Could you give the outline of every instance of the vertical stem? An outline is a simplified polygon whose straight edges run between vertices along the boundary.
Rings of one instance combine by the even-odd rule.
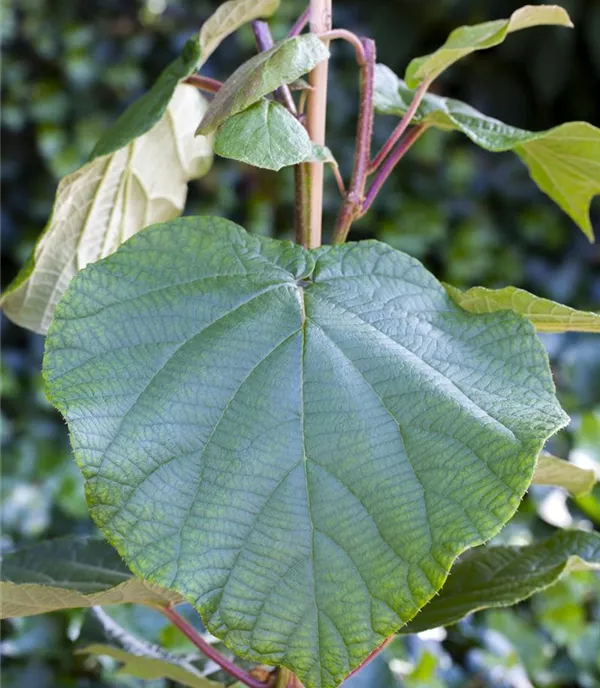
[[[256,42],[260,52],[264,52],[270,49],[274,46],[274,40],[271,33],[269,25],[266,21],[260,20],[255,20],[251,23]],[[284,83],[275,93],[277,100],[283,104],[293,114],[297,114],[297,109],[288,85]]]
[[[310,82],[313,88],[308,98],[307,119],[307,127],[310,138],[315,144],[325,145],[328,68],[328,61],[324,60],[317,65],[310,75]],[[308,248],[321,246],[322,234],[322,219],[323,197],[324,163],[308,163],[310,180],[308,192],[310,199],[309,208],[310,220],[308,232]],[[312,33],[324,33],[332,29],[332,0],[310,0],[310,28]]]
[[[374,76],[376,55],[374,42],[370,39],[364,39],[363,44],[365,56],[365,62],[361,69],[361,90],[358,123],[357,139],[352,180],[344,203],[337,218],[333,241],[336,244],[342,243],[346,240],[351,224],[361,213],[370,161],[374,111]]]

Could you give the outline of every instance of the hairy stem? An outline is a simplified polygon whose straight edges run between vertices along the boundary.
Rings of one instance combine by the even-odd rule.
[[[412,103],[382,148],[369,166],[369,172],[371,173],[378,169],[385,159],[404,133],[410,124],[429,87],[430,82],[424,81],[420,86],[415,93]]]
[[[385,161],[376,176],[370,188],[364,201],[360,215],[364,215],[371,206],[377,195],[397,164],[404,156],[409,149],[424,132],[427,127],[423,125],[414,127],[409,131],[404,138],[400,140],[396,147]]]
[[[328,61],[324,60],[317,65],[310,75],[309,79],[313,89],[308,96],[307,115],[307,128],[311,140],[318,145],[325,145],[327,99]],[[321,245],[322,237],[322,219],[324,168],[323,163],[307,163],[310,181],[309,186],[309,213],[310,221],[308,231],[308,242],[307,247],[311,248]],[[332,0],[311,0],[310,7],[310,28],[312,33],[321,34],[331,31],[332,23]]]
[[[366,57],[362,41],[357,35],[345,29],[335,29],[319,35],[322,40],[343,40],[352,45],[355,51],[357,61],[360,66],[364,65],[366,61]]]
[[[374,75],[376,55],[375,44],[371,39],[363,39],[363,46],[365,61],[361,69],[361,92],[358,122],[357,141],[352,179],[346,198],[337,219],[333,240],[333,244],[339,244],[345,241],[352,223],[361,214],[369,166],[373,125],[374,107]]]
[[[217,664],[232,677],[241,682],[250,688],[265,688],[265,684],[255,679],[245,672],[224,656],[203,639],[200,633],[195,629],[181,616],[170,607],[159,607],[158,609],[206,656]]]
[[[310,7],[307,7],[303,13],[300,16],[289,32],[288,37],[294,37],[302,33],[308,24],[310,19]]]
[[[190,75],[184,81],[184,83],[194,86],[201,90],[212,93],[216,93],[219,91],[223,84],[222,82],[212,78],[198,75]]]

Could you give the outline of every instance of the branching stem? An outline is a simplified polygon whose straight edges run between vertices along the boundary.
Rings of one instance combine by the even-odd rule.
[[[362,41],[365,60],[361,68],[361,90],[357,134],[357,144],[355,153],[352,180],[344,203],[337,218],[333,241],[334,245],[345,242],[352,223],[361,214],[369,166],[373,125],[374,107],[374,75],[376,55],[375,42],[369,38]]]
[[[369,190],[362,206],[361,216],[365,214],[371,206],[377,195],[397,164],[404,156],[409,149],[424,132],[428,128],[424,125],[419,125],[408,131],[404,138],[399,141],[397,145],[383,164],[379,170]]]
[[[308,24],[310,19],[310,7],[307,7],[301,15],[293,26],[288,35],[288,37],[294,37],[302,33]]]
[[[159,607],[158,609],[168,618],[170,622],[180,630],[204,655],[213,661],[232,677],[241,682],[250,688],[265,688],[266,684],[255,679],[238,667],[214,648],[203,638],[199,632],[195,629],[181,616],[170,607]]]
[[[319,37],[323,40],[343,40],[351,44],[355,50],[357,62],[362,67],[366,62],[366,56],[362,41],[357,35],[352,32],[345,29],[336,29],[320,34]]]
[[[420,85],[415,94],[410,106],[382,148],[369,166],[369,173],[376,171],[399,140],[410,124],[431,83],[426,81]]]

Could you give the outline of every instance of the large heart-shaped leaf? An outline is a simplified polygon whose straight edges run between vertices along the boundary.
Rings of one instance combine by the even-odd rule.
[[[557,403],[545,353],[529,321],[510,313],[471,315],[454,304],[439,283],[415,260],[377,241],[308,250],[290,243],[253,237],[225,219],[188,218],[157,226],[136,236],[112,256],[83,270],[75,279],[59,306],[48,337],[44,368],[49,397],[67,418],[93,517],[136,574],[183,594],[196,605],[209,629],[245,658],[290,667],[308,688],[333,688],[389,635],[410,619],[440,588],[457,553],[494,535],[514,512],[532,476],[542,442],[568,420]]]
[[[553,5],[540,5],[536,6],[524,6],[514,12],[509,19],[496,20],[476,25],[459,27],[451,33],[444,45],[431,54],[413,59],[406,70],[405,81],[414,88],[424,81],[430,82],[455,62],[476,51],[493,47],[503,42],[508,34],[524,29],[542,25],[558,25],[572,28],[572,23],[567,12],[561,7]]]
[[[440,594],[424,607],[416,617],[400,631],[404,634],[418,633],[434,627],[452,625],[472,612],[491,607],[503,607],[513,605],[554,584],[566,573],[575,570],[600,570],[600,534],[581,531],[560,531],[544,542],[526,546],[505,546],[480,548],[468,553],[453,567],[450,575]]]
[[[277,171],[285,167],[306,161],[313,153],[313,147],[305,127],[283,106],[272,100],[263,99],[244,111],[227,119],[219,129],[215,139],[215,153],[223,157],[230,158],[258,167]]]
[[[212,101],[197,130],[198,134],[207,135],[213,132],[228,118],[246,109],[281,86],[292,82],[311,70],[320,62],[329,58],[329,52],[324,43],[315,34],[306,34],[281,41],[272,48],[257,55],[246,62],[234,72],[220,89]]]
[[[589,216],[589,210],[592,199],[600,193],[600,129],[585,122],[570,122],[546,131],[533,132],[516,128],[483,114],[470,106],[457,100],[426,93],[413,119],[414,123],[446,130],[457,130],[464,134],[480,147],[493,152],[513,151],[519,156],[528,168],[532,178],[541,189],[570,216],[592,241],[594,236]],[[386,66],[379,64],[376,69],[376,84],[375,91],[376,109],[381,114],[404,116],[416,94]]]
[[[205,138],[194,138],[194,126],[206,108],[206,102],[193,86],[179,85],[175,90],[161,119],[148,132],[112,153],[96,158],[83,167],[62,179],[58,188],[52,215],[29,260],[5,293],[0,304],[8,317],[21,326],[45,334],[52,318],[56,304],[73,276],[86,265],[110,254],[124,241],[148,225],[173,218],[182,213],[187,193],[187,181],[207,173],[212,161],[212,140]]]
[[[127,674],[148,681],[153,681],[164,678],[174,681],[178,686],[184,686],[188,688],[224,688],[223,684],[217,683],[197,674],[182,666],[160,658],[135,654],[119,648],[103,644],[93,644],[77,650],[77,654],[109,656],[124,665],[118,673]]]
[[[448,292],[455,302],[468,311],[474,313],[487,313],[505,310],[510,310],[528,318],[540,332],[565,332],[569,331],[592,332],[600,332],[600,313],[580,311],[548,299],[538,297],[524,290],[511,286],[495,290],[482,287],[476,287],[463,291],[450,285],[445,285]]]
[[[72,537],[42,542],[4,555],[2,561],[0,590],[2,599],[0,618],[35,615],[61,609],[133,603],[166,606],[183,600],[178,594],[158,587],[133,577],[114,549],[100,538]]]

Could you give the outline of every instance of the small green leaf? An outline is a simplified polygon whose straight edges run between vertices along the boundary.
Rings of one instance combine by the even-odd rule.
[[[327,147],[319,144],[311,143],[312,148],[310,156],[303,162],[315,162],[333,165],[337,167],[338,164],[331,150]]]
[[[450,66],[462,58],[476,51],[491,48],[503,42],[509,33],[540,25],[558,25],[572,28],[573,25],[566,10],[558,6],[550,5],[524,6],[514,12],[509,19],[492,21],[476,25],[459,27],[452,32],[443,46],[433,53],[425,56],[413,59],[406,70],[405,79],[408,85],[413,88],[425,81],[431,82]]]
[[[554,584],[566,573],[575,570],[600,570],[600,534],[580,531],[560,531],[544,542],[526,546],[480,547],[466,554],[454,565],[446,583],[438,596],[423,608],[412,621],[401,629],[402,634],[418,633],[435,627],[452,625],[473,612],[492,607],[503,607],[513,605]]]
[[[187,77],[196,69],[200,59],[200,48],[197,38],[191,38],[185,45],[181,55],[162,72],[150,90],[133,103],[116,121],[101,138],[96,145],[91,155],[91,159],[111,154],[124,147],[150,130],[163,118],[181,80]]]
[[[110,254],[124,241],[148,225],[173,218],[182,213],[187,193],[187,181],[206,174],[212,162],[212,140],[194,137],[193,130],[198,117],[206,110],[206,102],[194,87],[181,84],[175,90],[162,118],[147,132],[113,153],[96,158],[78,170],[62,179],[59,184],[51,217],[26,264],[3,295],[0,304],[6,315],[17,324],[42,334],[46,333],[57,303],[72,277],[87,264]]]
[[[205,62],[224,39],[243,25],[257,19],[271,17],[279,7],[281,0],[230,0],[220,5],[214,13],[203,23],[199,36],[199,42],[201,50],[201,63]]]
[[[445,285],[447,291],[454,301],[463,308],[472,313],[489,313],[504,310],[510,310],[529,319],[539,332],[566,332],[570,331],[589,332],[600,332],[600,314],[592,312],[579,311],[550,300],[536,296],[524,290],[511,286],[496,290],[489,289],[482,287],[476,287],[463,291],[450,285]]]
[[[567,461],[555,457],[545,452],[541,452],[532,482],[532,484],[547,485],[561,487],[572,495],[577,497],[589,493],[593,488],[597,481],[595,470],[589,470],[583,469]]]
[[[258,167],[277,171],[284,167],[305,161],[312,153],[312,145],[305,127],[283,106],[272,100],[262,99],[247,109],[227,119],[218,131],[215,140],[215,153],[223,157],[232,159]]]
[[[329,52],[322,41],[314,34],[307,34],[282,41],[269,50],[258,54],[244,64],[226,81],[212,101],[197,130],[197,134],[207,135],[213,132],[228,118],[246,109],[284,84],[290,83],[311,70],[320,62],[329,57]]]
[[[143,231],[107,259],[87,267],[73,280],[59,307],[48,336],[44,367],[48,396],[68,420],[75,456],[83,472],[92,516],[137,574],[194,600],[208,629],[238,654],[252,660],[290,667],[307,688],[332,688],[440,590],[456,554],[491,537],[512,516],[530,482],[544,440],[568,421],[556,400],[547,357],[529,321],[510,312],[473,316],[454,304],[439,283],[416,260],[376,241],[308,250],[292,243],[259,238],[220,218],[184,218]]]
[[[115,550],[104,539],[89,537],[67,537],[43,542],[4,555],[2,561],[0,589],[2,598],[1,618],[36,615],[62,609],[132,603],[166,606],[183,600],[180,595],[135,578],[124,564]]]
[[[600,129],[584,122],[571,122],[546,131],[534,132],[518,129],[481,113],[463,102],[430,94],[426,94],[412,122],[449,131],[454,130],[460,131],[481,147],[492,152],[513,151],[523,160],[536,184],[575,221],[589,239],[593,241],[593,231],[589,216],[589,210],[592,199],[600,193]],[[377,65],[375,98],[377,111],[381,114],[404,115],[416,94],[385,65]]]
[[[224,688],[223,684],[217,683],[195,674],[176,664],[157,658],[134,654],[118,648],[102,644],[94,644],[77,650],[77,654],[109,656],[124,665],[118,673],[127,674],[148,681],[159,679],[168,679],[188,688]]]

